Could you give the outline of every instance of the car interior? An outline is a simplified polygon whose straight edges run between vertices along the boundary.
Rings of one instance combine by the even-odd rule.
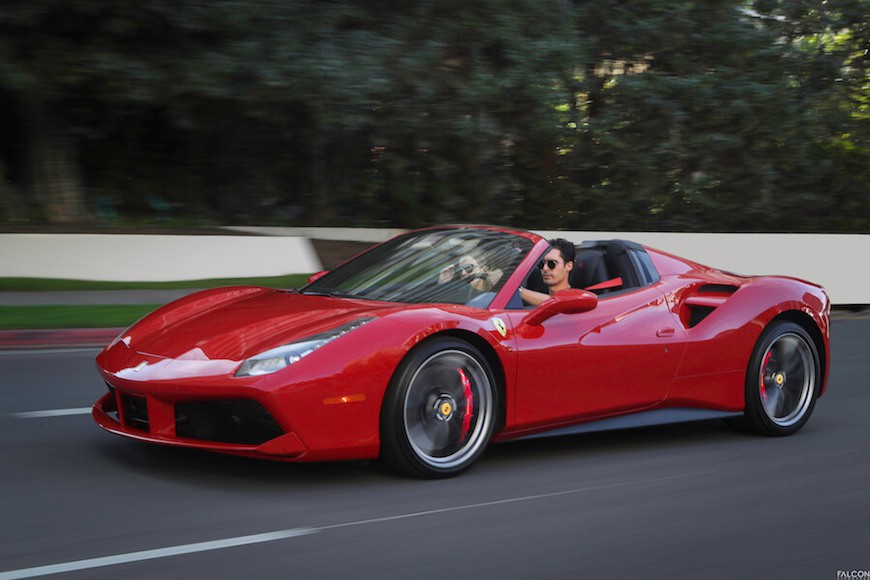
[[[644,286],[659,280],[645,251],[639,244],[622,240],[608,240],[606,241],[587,241],[577,245],[574,266],[569,275],[569,282],[573,288],[585,289],[600,295],[607,295]],[[524,286],[532,290],[546,293],[548,289],[544,283],[540,270],[533,268],[528,275]]]

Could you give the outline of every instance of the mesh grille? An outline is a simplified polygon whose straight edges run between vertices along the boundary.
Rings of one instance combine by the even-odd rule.
[[[268,412],[256,401],[244,399],[233,400],[185,402],[175,404],[176,432],[177,436],[192,439],[241,444],[261,444],[285,433]]]

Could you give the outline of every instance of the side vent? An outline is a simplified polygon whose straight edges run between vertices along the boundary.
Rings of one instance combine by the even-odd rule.
[[[709,294],[731,296],[738,288],[737,286],[721,284],[706,284],[701,286],[697,290],[697,294]]]
[[[688,295],[684,301],[680,314],[681,320],[687,328],[693,328],[699,324],[717,308],[721,305],[737,291],[737,286],[718,284],[706,284],[698,287]]]

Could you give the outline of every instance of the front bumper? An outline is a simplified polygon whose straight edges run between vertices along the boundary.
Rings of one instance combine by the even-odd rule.
[[[111,388],[93,407],[92,414],[98,425],[109,432],[141,441],[245,456],[287,460],[301,460],[306,454],[306,448],[294,432],[285,432],[264,408],[253,400],[241,399],[178,403],[163,401],[154,397],[133,395]]]

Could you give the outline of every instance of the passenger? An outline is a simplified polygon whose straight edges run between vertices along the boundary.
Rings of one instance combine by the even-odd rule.
[[[457,264],[448,266],[441,270],[439,277],[439,284],[457,280],[466,282],[473,288],[481,292],[489,292],[498,282],[504,273],[499,269],[491,269],[481,262],[484,261],[470,254],[467,254],[460,257]]]
[[[567,240],[560,238],[549,240],[551,248],[537,266],[542,272],[543,281],[548,287],[548,293],[537,292],[523,287],[520,288],[520,295],[524,303],[536,306],[549,299],[551,295],[559,291],[570,288],[569,275],[574,266],[575,252],[575,245]]]

